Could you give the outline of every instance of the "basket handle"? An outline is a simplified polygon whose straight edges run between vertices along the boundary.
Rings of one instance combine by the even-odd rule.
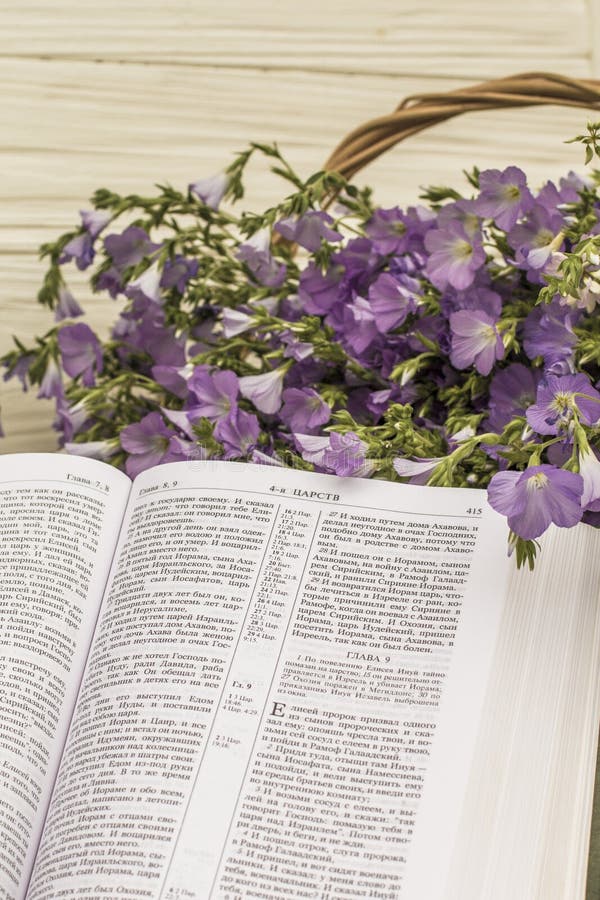
[[[337,172],[349,179],[371,161],[407,137],[453,117],[469,111],[542,105],[556,105],[600,109],[600,80],[578,80],[555,74],[540,72],[528,72],[508,77],[497,79],[443,93],[424,93],[412,95],[404,99],[393,113],[370,120],[352,131],[340,142],[325,164],[324,170]]]

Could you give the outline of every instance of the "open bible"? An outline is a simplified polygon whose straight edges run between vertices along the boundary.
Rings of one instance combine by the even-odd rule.
[[[65,455],[26,454],[0,457],[0,898],[112,898],[403,898],[407,900],[575,900],[584,896],[600,696],[600,534],[586,527],[548,533],[534,572],[516,572],[506,553],[506,523],[487,506],[484,491],[400,485],[226,462],[177,463],[148,470],[133,481],[104,463]]]

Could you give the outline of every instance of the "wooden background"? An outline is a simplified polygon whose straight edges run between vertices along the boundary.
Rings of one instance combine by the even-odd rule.
[[[26,339],[49,328],[52,319],[35,302],[42,269],[36,254],[39,243],[73,227],[93,190],[101,185],[125,192],[151,192],[156,181],[181,186],[220,170],[249,140],[277,141],[299,171],[307,175],[319,168],[340,138],[359,122],[391,110],[402,97],[415,91],[442,90],[521,71],[548,70],[575,76],[600,77],[600,0],[461,0],[420,3],[403,0],[277,0],[104,0],[94,3],[71,0],[0,0],[0,354],[10,348],[12,333]],[[464,167],[522,165],[534,186],[582,165],[582,149],[562,142],[585,127],[586,112],[549,108],[466,116],[415,137],[357,176],[372,184],[381,203],[404,204],[417,199],[420,185],[447,182],[460,186]],[[0,452],[53,449],[52,406],[12,384],[0,385],[4,438]],[[104,332],[115,313],[111,303],[92,296],[74,267],[70,287],[96,327]],[[276,198],[279,185],[263,168],[254,167],[246,205],[259,210]]]
[[[50,327],[51,318],[34,302],[42,271],[35,252],[39,244],[74,226],[92,191],[101,185],[125,192],[149,192],[157,181],[182,186],[220,170],[250,140],[277,141],[299,171],[307,175],[320,167],[338,140],[362,120],[390,111],[403,96],[418,91],[449,89],[493,77],[536,69],[600,79],[600,0],[436,0],[432,3],[403,0],[222,0],[98,0],[0,0],[0,354],[10,347],[13,332],[27,340]],[[462,168],[521,165],[536,188],[545,178],[583,169],[581,148],[562,142],[585,128],[584,112],[549,108],[468,116],[431,130],[389,153],[357,178],[371,183],[380,202],[400,205],[417,200],[420,185],[445,182],[460,186]],[[21,392],[13,383],[0,386],[5,439],[0,442],[0,452],[53,449],[52,404]],[[90,323],[105,332],[115,310],[91,295],[82,278],[74,276],[69,286],[90,315]],[[277,198],[278,184],[263,169],[254,167],[246,204],[258,210]],[[600,896],[599,878],[594,875],[589,896]]]

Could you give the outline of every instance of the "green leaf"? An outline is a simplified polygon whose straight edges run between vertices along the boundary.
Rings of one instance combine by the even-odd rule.
[[[509,555],[516,552],[516,558],[517,568],[522,569],[526,563],[530,571],[534,571],[535,559],[540,546],[538,542],[534,540],[526,540],[513,533],[515,532],[509,531]]]

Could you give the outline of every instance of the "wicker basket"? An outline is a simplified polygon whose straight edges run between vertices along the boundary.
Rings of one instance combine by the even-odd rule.
[[[324,168],[350,178],[367,164],[407,137],[466,112],[540,105],[557,105],[600,110],[600,81],[573,79],[552,73],[528,72],[442,93],[415,94],[405,98],[391,114],[372,119],[350,132],[335,149],[325,164]]]

